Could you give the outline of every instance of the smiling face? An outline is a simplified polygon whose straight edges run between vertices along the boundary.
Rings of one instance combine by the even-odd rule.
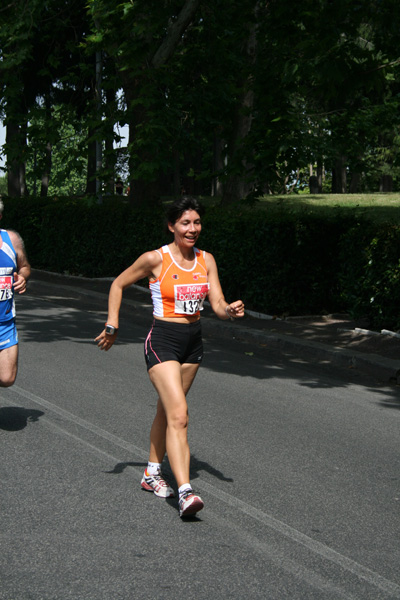
[[[190,248],[194,246],[201,232],[201,219],[199,214],[194,210],[188,210],[183,212],[179,219],[173,224],[169,223],[168,226],[169,230],[174,234],[175,243],[183,247]]]

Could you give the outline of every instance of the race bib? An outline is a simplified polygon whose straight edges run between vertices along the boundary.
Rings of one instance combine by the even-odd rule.
[[[0,276],[0,301],[5,301],[11,299],[13,296],[13,276]]]
[[[196,313],[203,308],[203,304],[209,290],[209,283],[201,283],[203,284],[176,285],[174,286],[175,306],[175,314],[184,314],[191,315]]]

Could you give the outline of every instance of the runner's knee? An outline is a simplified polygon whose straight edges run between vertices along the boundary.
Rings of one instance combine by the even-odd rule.
[[[0,387],[11,387],[15,382],[16,378],[16,374],[10,374],[10,375],[6,377],[2,376],[0,378]]]
[[[182,430],[187,428],[188,426],[188,416],[187,411],[181,411],[169,416],[168,419],[168,426],[171,427],[176,430]]]

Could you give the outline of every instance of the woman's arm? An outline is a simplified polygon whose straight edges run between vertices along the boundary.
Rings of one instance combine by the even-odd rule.
[[[208,279],[210,286],[210,290],[208,296],[211,306],[216,315],[221,319],[239,318],[244,316],[244,303],[240,300],[229,303],[225,300],[219,279],[217,266],[214,258],[210,253],[206,253],[205,260],[207,268]]]
[[[158,276],[158,272],[161,265],[162,259],[158,252],[154,251],[150,251],[143,254],[129,267],[118,276],[113,282],[110,289],[108,301],[108,314],[106,323],[111,326],[115,327],[116,331],[113,335],[107,334],[105,330],[94,340],[98,342],[99,348],[103,350],[109,350],[115,342],[119,325],[119,314],[122,301],[123,291],[141,279],[147,277],[149,278]]]

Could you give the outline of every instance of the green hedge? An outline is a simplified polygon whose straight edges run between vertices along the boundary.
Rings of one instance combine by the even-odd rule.
[[[229,213],[219,209],[207,212],[202,235],[202,245],[216,256],[224,292],[228,298],[243,297],[248,308],[271,314],[307,314],[324,311],[339,310],[340,298],[336,268],[339,241],[341,236],[350,226],[348,218],[325,220],[314,217],[270,217],[264,212],[246,210],[242,212],[234,211]]]
[[[30,262],[34,268],[89,277],[113,276],[131,264],[135,258],[147,248],[160,245],[163,239],[161,228],[162,212],[133,212],[128,205],[117,202],[107,202],[102,205],[85,203],[81,201],[6,199],[2,227],[16,229],[23,237]]]
[[[376,224],[368,223],[351,228],[343,239],[341,245],[341,254],[340,285],[342,300],[345,306],[348,306],[355,317],[367,317],[372,325],[376,328],[387,328],[393,330],[400,330],[400,225],[391,223]]]
[[[400,226],[392,224],[371,224],[355,216],[346,216],[338,210],[333,211],[331,218],[308,215],[271,215],[257,208],[237,207],[229,210],[220,207],[207,209],[199,246],[213,253],[217,261],[222,286],[227,299],[242,298],[249,309],[276,315],[295,315],[345,311],[358,316],[368,316],[372,327],[400,328],[399,306],[400,294]],[[133,262],[141,253],[171,241],[164,229],[163,210],[137,211],[115,200],[110,200],[101,205],[75,200],[44,200],[6,199],[2,227],[17,229],[24,239],[30,261],[34,268],[89,277],[115,276]]]

